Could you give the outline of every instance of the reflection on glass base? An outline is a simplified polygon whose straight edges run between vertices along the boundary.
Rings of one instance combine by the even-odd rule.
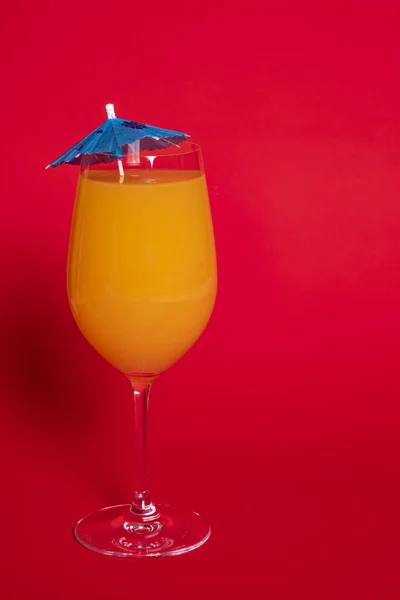
[[[76,539],[85,547],[96,552],[119,557],[130,557],[134,558],[155,557],[177,555],[194,550],[206,542],[210,535],[210,527],[197,513],[176,509],[167,505],[157,505],[155,513],[150,516],[142,516],[132,512],[129,505],[118,505],[101,509],[84,517],[76,524],[74,532]]]

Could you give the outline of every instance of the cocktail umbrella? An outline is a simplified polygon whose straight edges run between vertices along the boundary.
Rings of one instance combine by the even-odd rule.
[[[180,141],[185,141],[189,136],[185,133],[156,127],[139,122],[117,118],[115,113],[113,104],[106,104],[105,109],[108,117],[106,121],[84,138],[78,142],[46,167],[56,167],[64,163],[75,164],[80,164],[84,156],[86,163],[107,162],[117,160],[120,176],[124,177],[124,173],[121,158],[133,149],[137,151],[138,149],[151,150],[166,148],[172,144],[177,145]]]

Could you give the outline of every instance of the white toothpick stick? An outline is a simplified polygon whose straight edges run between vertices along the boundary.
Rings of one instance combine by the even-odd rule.
[[[124,179],[124,171],[123,167],[122,162],[119,158],[117,161],[118,165],[118,167],[120,178]]]
[[[113,104],[107,104],[105,107],[106,112],[108,119],[112,119],[117,117],[116,116],[114,106]],[[117,160],[118,167],[120,178],[120,183],[122,183],[124,179],[124,171],[122,163],[122,160],[118,159]]]

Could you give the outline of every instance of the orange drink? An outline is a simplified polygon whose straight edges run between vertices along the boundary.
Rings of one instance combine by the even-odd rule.
[[[120,177],[115,169],[85,169],[80,175],[73,219],[68,270],[68,296],[73,315],[82,333],[90,343],[108,362],[127,375],[150,376],[163,372],[188,350],[204,330],[212,311],[216,295],[216,263],[213,231],[205,177],[200,170],[125,168],[124,178]]]

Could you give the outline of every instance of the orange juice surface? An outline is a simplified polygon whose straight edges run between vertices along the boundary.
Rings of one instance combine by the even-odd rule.
[[[123,181],[114,170],[87,170],[80,175],[72,228],[68,272],[68,292],[71,309],[78,326],[86,338],[103,357],[122,372],[132,375],[158,374],[166,369],[185,353],[201,334],[212,312],[216,294],[216,264],[213,232],[205,177],[200,171],[127,169]]]

